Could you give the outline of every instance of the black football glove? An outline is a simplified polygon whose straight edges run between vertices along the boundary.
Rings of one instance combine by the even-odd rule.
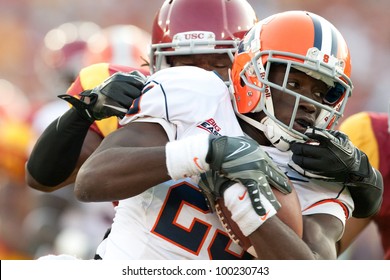
[[[146,78],[140,71],[133,71],[129,73],[118,72],[106,79],[103,83],[91,90],[86,90],[80,94],[80,99],[67,94],[57,96],[60,98],[72,104],[77,111],[83,116],[83,118],[91,122],[107,118],[113,116],[123,118],[132,104],[134,99],[138,98],[141,94]]]
[[[355,204],[354,217],[361,218],[368,217],[376,213],[379,209],[381,204],[383,192],[383,180],[381,174],[370,165],[368,158],[365,153],[355,147],[346,135],[338,131],[328,130],[324,130],[311,128],[306,131],[305,135],[311,139],[304,143],[291,143],[290,148],[293,154],[292,159],[288,165],[302,175],[310,178],[342,183],[348,187]]]
[[[303,143],[294,142],[290,146],[292,153],[293,151],[292,159],[289,163],[289,166],[301,174],[309,178],[324,179],[329,181],[345,183],[353,181],[359,181],[370,176],[371,168],[367,156],[361,151],[355,147],[346,135],[338,131],[309,128],[305,134],[311,139]]]
[[[253,206],[258,215],[263,216],[266,212],[259,197],[263,196],[268,199],[276,210],[280,209],[280,204],[277,200],[271,188],[271,185],[286,195],[292,191],[291,183],[284,173],[275,165],[268,155],[263,150],[257,142],[247,137],[231,137],[224,136],[216,138],[210,137],[210,147],[205,161],[210,164],[210,169],[215,171],[231,180],[241,182],[247,189]],[[214,191],[220,192],[218,189]]]

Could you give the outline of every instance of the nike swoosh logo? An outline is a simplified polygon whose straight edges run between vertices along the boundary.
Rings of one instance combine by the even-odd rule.
[[[270,209],[266,214],[260,217],[261,220],[264,221],[266,220],[270,212]]]
[[[194,157],[193,160],[194,164],[196,165],[199,170],[204,171],[204,169],[200,166],[198,162],[199,158],[198,157]]]
[[[251,145],[249,143],[245,142],[239,142],[241,143],[241,147],[240,147],[234,151],[234,152],[227,156],[227,158],[228,158],[247,149],[251,147]]]
[[[240,196],[238,196],[239,201],[240,200],[243,200],[245,197],[247,193],[247,190],[245,190],[245,192]]]
[[[342,142],[337,138],[336,137],[337,141],[332,141],[332,143],[342,151],[349,155],[352,155],[354,151],[354,149],[350,144],[350,143],[343,144],[343,142]]]

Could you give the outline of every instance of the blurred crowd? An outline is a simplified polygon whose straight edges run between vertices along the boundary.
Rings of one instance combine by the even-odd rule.
[[[0,5],[0,35],[2,39],[0,46],[0,259],[33,259],[49,253],[67,253],[88,259],[93,257],[94,251],[112,220],[114,209],[110,203],[83,204],[75,200],[71,188],[48,194],[32,190],[24,184],[24,165],[29,152],[37,138],[51,121],[68,109],[67,103],[58,99],[57,95],[64,93],[82,67],[99,62],[110,62],[138,67],[148,62],[148,47],[153,18],[163,0],[138,1],[134,0],[85,1],[65,0],[1,0]],[[386,27],[390,25],[390,19],[387,14],[390,4],[387,0],[366,1],[362,0],[314,0],[310,1],[288,0],[249,0],[260,18],[285,10],[306,10],[314,12],[328,19],[343,33],[351,49],[353,69],[352,78],[355,88],[346,110],[346,116],[365,110],[384,112],[388,110],[388,93],[390,70],[387,66],[390,62],[390,33]],[[367,245],[366,249],[356,252],[351,249],[344,258],[380,258],[380,248],[375,240],[376,229],[372,225],[362,237]]]

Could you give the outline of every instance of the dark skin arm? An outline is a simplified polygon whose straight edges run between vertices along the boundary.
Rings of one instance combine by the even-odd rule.
[[[165,159],[165,146],[168,141],[168,137],[163,129],[159,124],[153,123],[141,123],[133,122],[117,130],[110,134],[103,140],[101,144],[85,163],[79,171],[75,186],[75,194],[78,199],[85,202],[111,201],[125,199],[139,194],[153,186],[170,179],[166,168]]]
[[[70,185],[74,183],[79,169],[88,157],[92,154],[94,150],[98,147],[102,140],[101,136],[92,130],[89,130],[84,141],[78,161],[74,170],[72,173],[66,180],[54,187],[52,186],[46,186],[36,181],[27,168],[25,168],[26,183],[32,188],[44,192],[52,192],[59,189]]]
[[[75,192],[79,200],[87,201],[119,200],[134,196],[162,182],[170,180],[166,167],[165,146],[168,141],[167,135],[159,124],[149,123],[131,123],[107,136],[98,148],[85,163],[80,170],[76,181]],[[260,259],[336,259],[336,241],[342,230],[342,223],[335,217],[328,215],[313,215],[304,217],[304,234],[302,239],[278,218],[275,216],[270,219],[249,236],[257,252]]]
[[[303,238],[301,239],[275,215],[271,218],[253,233],[249,237],[258,255],[259,259],[292,259],[296,260],[311,259],[336,259],[337,255],[336,251],[336,241],[342,230],[342,223],[336,218],[330,215],[320,214],[303,216]]]
[[[371,218],[350,218],[346,223],[345,231],[342,238],[341,239],[338,243],[338,255],[341,255],[353,242],[364,229],[368,226],[372,219]]]

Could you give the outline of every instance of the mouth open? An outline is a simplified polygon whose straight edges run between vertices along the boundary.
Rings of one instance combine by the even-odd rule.
[[[296,119],[293,126],[294,129],[301,133],[304,133],[307,129],[308,128],[313,126],[314,124],[314,122],[308,119],[304,118],[298,118],[300,119]]]

